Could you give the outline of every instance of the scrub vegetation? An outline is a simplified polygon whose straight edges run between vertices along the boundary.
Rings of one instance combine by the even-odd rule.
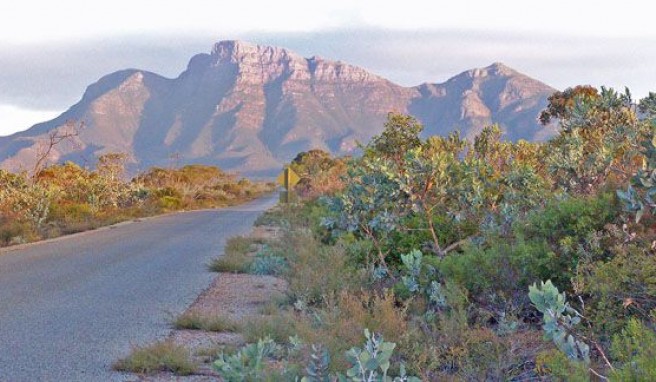
[[[34,172],[11,173],[0,169],[0,247],[29,242],[92,229],[122,221],[174,211],[219,207],[241,203],[273,190],[274,184],[255,183],[224,172],[217,167],[201,165],[189,165],[179,168],[153,168],[131,179],[127,178],[125,168],[127,157],[121,154],[105,154],[99,158],[94,171],[70,162],[56,165],[35,167]]]
[[[656,378],[654,357],[656,320],[656,202],[656,94],[637,102],[629,94],[603,88],[578,87],[554,94],[540,121],[560,124],[560,134],[547,142],[504,142],[500,127],[490,126],[468,142],[455,133],[445,137],[421,137],[422,126],[410,116],[390,114],[384,132],[362,147],[362,156],[338,159],[318,150],[299,154],[290,166],[302,176],[299,202],[279,206],[261,217],[258,223],[280,227],[282,237],[258,248],[256,255],[240,256],[239,266],[229,266],[230,271],[276,274],[288,282],[287,296],[267,310],[267,319],[240,327],[248,343],[234,354],[219,354],[213,366],[227,381],[260,380],[346,381],[463,380],[581,380],[646,381]]]

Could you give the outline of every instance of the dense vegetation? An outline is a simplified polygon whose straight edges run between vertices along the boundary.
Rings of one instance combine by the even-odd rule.
[[[224,206],[244,201],[273,190],[273,184],[253,183],[226,173],[215,167],[199,165],[190,165],[177,169],[153,168],[131,180],[125,180],[125,156],[120,154],[107,154],[100,157],[95,170],[91,171],[70,162],[42,168],[32,174],[24,173],[11,173],[0,169],[0,247],[54,237],[64,234],[82,231],[133,218],[153,215],[170,211]]]
[[[230,380],[304,379],[308,381],[362,380],[365,375],[379,381],[384,373],[405,381],[404,373],[426,380],[589,380],[640,381],[656,380],[656,225],[656,94],[636,103],[629,94],[602,88],[578,87],[554,94],[540,119],[545,123],[560,123],[561,133],[546,143],[504,142],[499,127],[487,127],[470,143],[455,133],[447,137],[421,138],[422,126],[409,116],[391,114],[383,132],[364,147],[362,157],[337,159],[319,151],[300,154],[291,165],[304,177],[299,190],[306,198],[297,204],[282,206],[264,216],[259,223],[284,227],[284,239],[270,243],[266,250],[234,269],[281,275],[289,282],[288,298],[271,317],[269,325],[251,329],[254,343],[233,356],[222,355],[214,365]],[[389,341],[385,361],[375,361],[375,341]],[[277,360],[267,368],[264,358]]]

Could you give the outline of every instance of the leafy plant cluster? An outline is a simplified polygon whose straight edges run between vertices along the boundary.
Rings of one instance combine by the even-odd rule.
[[[404,365],[400,365],[399,375],[394,377],[388,375],[391,364],[391,360],[396,344],[384,341],[381,335],[371,334],[366,328],[364,333],[366,340],[363,348],[353,347],[346,354],[350,367],[343,372],[330,373],[331,360],[329,352],[321,346],[311,345],[312,352],[305,368],[299,373],[303,376],[296,375],[290,370],[283,370],[279,376],[288,380],[294,380],[303,382],[417,382],[421,379],[407,375]],[[220,354],[218,359],[213,363],[213,368],[218,371],[225,380],[231,382],[258,381],[274,378],[270,366],[271,361],[284,357],[292,357],[308,347],[293,337],[289,341],[292,345],[287,349],[279,345],[269,337],[265,337],[257,342],[244,346],[232,355]]]

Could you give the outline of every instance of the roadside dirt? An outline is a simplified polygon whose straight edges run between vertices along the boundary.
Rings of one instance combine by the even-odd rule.
[[[218,273],[209,288],[204,291],[184,313],[198,313],[204,315],[216,315],[224,317],[238,323],[242,323],[254,318],[264,316],[261,312],[262,307],[283,295],[288,287],[286,281],[276,277],[228,273]],[[222,381],[221,377],[211,369],[212,363],[218,352],[225,347],[237,347],[244,344],[244,340],[241,334],[228,332],[209,332],[198,330],[181,330],[173,329],[168,338],[175,343],[183,346],[189,350],[195,360],[200,366],[197,372],[190,376],[177,376],[166,372],[148,376],[140,376],[135,381],[150,382],[197,382]],[[279,231],[277,227],[255,227],[250,236],[259,239],[274,239],[278,237]]]

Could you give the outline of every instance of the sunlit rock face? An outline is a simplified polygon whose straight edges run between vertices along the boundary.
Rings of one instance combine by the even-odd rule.
[[[284,48],[255,45],[237,41],[222,41],[215,44],[209,54],[198,54],[191,59],[186,70],[173,80],[141,70],[127,70],[109,74],[88,87],[81,100],[60,116],[9,137],[0,138],[0,166],[13,170],[29,169],[35,158],[38,146],[49,132],[72,120],[85,123],[78,138],[57,147],[52,154],[52,160],[90,164],[97,155],[109,152],[123,152],[130,156],[132,169],[136,171],[155,165],[168,166],[175,157],[175,163],[208,163],[248,175],[271,175],[300,151],[318,148],[341,154],[351,153],[362,142],[381,132],[388,112],[409,113],[425,124],[424,135],[445,134],[456,129],[470,139],[488,124],[499,123],[508,139],[544,140],[555,133],[554,127],[540,127],[537,116],[555,89],[499,63],[483,68],[466,71],[440,84],[427,83],[414,87],[402,87],[356,66],[317,57],[305,58]]]

